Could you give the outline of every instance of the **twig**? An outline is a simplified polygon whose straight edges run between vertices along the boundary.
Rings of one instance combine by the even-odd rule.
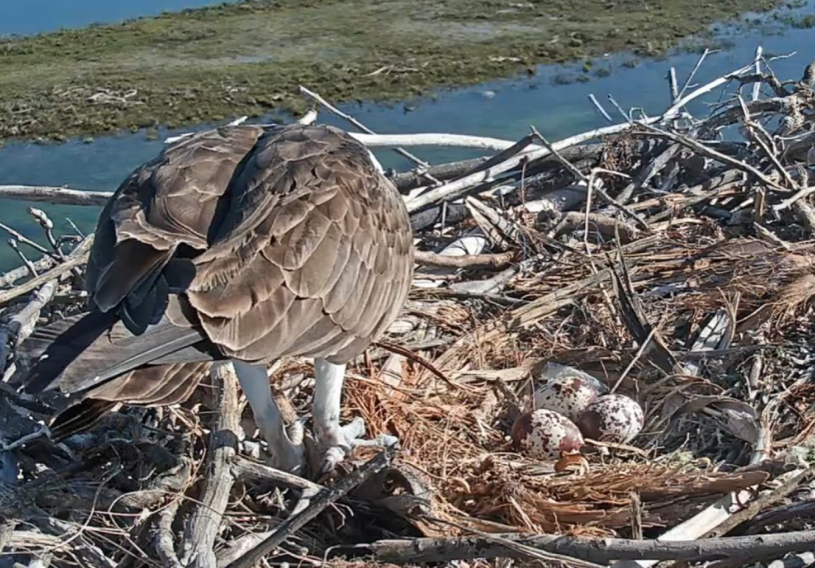
[[[265,464],[252,461],[247,458],[237,454],[233,459],[232,472],[236,479],[242,481],[252,481],[256,483],[273,483],[282,485],[290,488],[302,490],[309,489],[321,491],[325,489],[325,487],[296,475],[279,470]]]
[[[633,120],[629,113],[627,113],[613,96],[610,93],[607,97],[609,101],[615,108],[619,113],[624,120],[629,124],[633,124]]]
[[[215,539],[229,501],[230,492],[234,479],[232,472],[232,461],[237,453],[240,427],[240,409],[238,399],[238,388],[234,367],[229,363],[214,366],[212,372],[213,381],[222,387],[217,405],[219,416],[210,436],[206,480],[199,506],[189,519],[185,530],[182,562],[185,567],[216,568],[216,559],[214,551]]]
[[[668,75],[669,77],[669,84],[671,100],[671,104],[676,103],[679,98],[679,92],[676,71],[675,67],[670,67]]]
[[[620,232],[623,238],[623,243],[631,242],[643,234],[634,226],[614,218],[599,214],[593,213],[588,215],[584,212],[568,212],[563,217],[556,227],[552,230],[553,235],[558,235],[581,226],[582,225],[587,235],[590,231],[586,227],[594,225],[599,233],[605,238],[612,239],[615,233],[615,225],[619,226]]]
[[[159,514],[154,537],[154,545],[160,560],[165,568],[183,568],[183,566],[178,558],[173,541],[173,535],[172,524],[178,510],[180,504],[180,500],[176,499],[162,510]]]
[[[593,93],[588,95],[589,99],[595,107],[606,120],[610,123],[614,122],[612,118],[602,106],[596,98]]]
[[[54,224],[45,212],[37,208],[32,207],[28,207],[28,212],[34,217],[37,222],[45,232],[46,238],[51,246],[60,258],[64,259],[65,255],[61,250],[57,241],[53,233]]]
[[[8,347],[16,347],[31,334],[43,308],[53,297],[56,291],[57,279],[48,281],[37,291],[32,296],[28,304],[10,320],[8,324],[4,325],[0,329],[0,376],[4,373],[8,357]]]
[[[230,542],[229,547],[219,550],[217,564],[217,568],[225,568],[238,560],[272,534],[272,530],[256,533],[250,532]]]
[[[35,277],[38,275],[36,269],[31,261],[27,257],[19,247],[16,239],[10,238],[7,242],[9,246],[16,254],[21,260],[26,270],[30,276]]]
[[[646,167],[642,169],[632,182],[627,185],[618,195],[617,199],[620,203],[625,204],[631,199],[632,195],[646,184],[658,173],[676,156],[680,149],[680,144],[671,144]]]
[[[642,356],[651,343],[657,330],[654,326],[650,331],[645,340],[644,340],[633,358],[610,390],[610,393],[614,393],[630,371]]]
[[[9,271],[0,276],[0,288],[4,288],[8,286],[13,285],[16,281],[31,275],[31,271],[28,267],[24,266]],[[56,260],[49,256],[45,256],[38,260],[33,262],[32,265],[36,273],[49,269],[56,264]]]
[[[90,236],[74,249],[68,257],[65,262],[30,280],[10,290],[6,291],[0,292],[0,306],[19,296],[28,293],[49,281],[57,278],[70,271],[74,268],[82,265],[86,262],[89,254],[89,249],[93,240],[93,236]]]
[[[170,144],[193,136],[196,132],[188,132],[178,135],[169,137],[164,140],[164,144]],[[230,122],[225,125],[225,126],[229,127],[241,125],[248,120],[248,116],[242,116]]]
[[[450,200],[460,197],[479,184],[490,181],[496,176],[512,169],[523,163],[541,159],[550,155],[550,151],[545,148],[529,149],[511,158],[484,171],[469,175],[435,188],[420,196],[406,202],[408,212],[414,212],[434,203],[445,200]],[[553,148],[559,151],[600,137],[619,133],[632,129],[634,124],[624,123],[597,129],[570,137],[552,144]],[[655,118],[650,122],[656,122]]]
[[[815,209],[803,200],[797,200],[792,205],[793,210],[800,221],[809,229],[810,233],[815,234]]]
[[[353,117],[341,111],[332,105],[318,94],[302,86],[299,87],[300,92],[304,94],[318,103],[334,114],[349,122],[364,132],[372,135],[377,134]],[[422,168],[428,168],[429,164],[402,148],[393,148],[397,153],[410,160]],[[426,178],[435,183],[441,183],[426,172],[419,172]]]
[[[64,205],[104,206],[107,201],[114,193],[106,192],[70,189],[61,187],[14,185],[1,185],[0,190],[0,198]]]
[[[266,539],[239,558],[224,568],[250,568],[262,558],[272,551],[298,530],[304,526],[330,505],[347,494],[371,476],[386,467],[390,462],[393,450],[389,449],[380,453],[361,467],[344,477],[333,487],[322,492],[303,510],[297,514],[291,516],[277,527]]]
[[[508,218],[504,213],[499,211],[480,200],[473,197],[468,197],[464,199],[468,210],[483,234],[487,237],[494,248],[505,250],[517,245],[525,248],[528,241],[526,232],[523,227]]]
[[[427,172],[433,175],[436,179],[443,180],[453,179],[474,171],[476,168],[490,159],[486,157],[481,157],[444,164],[434,165],[427,169]],[[394,173],[390,178],[391,180],[402,193],[421,186],[425,183],[421,175],[414,169],[406,172]]]
[[[435,519],[435,521],[441,524],[448,524],[457,528],[475,535],[489,542],[504,546],[510,550],[518,554],[520,558],[542,562],[555,562],[580,568],[601,568],[599,565],[588,561],[568,556],[540,550],[532,546],[506,538],[501,535],[488,533],[447,520]]]
[[[305,125],[310,125],[316,122],[318,116],[318,112],[316,109],[312,108],[305,114],[297,120],[298,124]]]
[[[761,76],[761,63],[763,56],[763,48],[760,44],[756,49],[754,59],[754,71],[757,75]],[[761,82],[756,82],[753,86],[751,100],[756,101],[760,98]]]
[[[418,264],[431,266],[461,268],[479,268],[484,267],[499,268],[505,266],[511,262],[515,255],[513,252],[508,252],[492,254],[486,254],[455,256],[442,255],[435,253],[423,251],[414,251],[414,259]]]
[[[679,541],[694,543],[702,550],[702,542],[709,543],[718,539],[710,539],[703,541],[696,540],[725,523],[732,515],[732,510],[736,508],[741,509],[748,502],[754,498],[757,487],[752,487],[745,490],[730,493],[689,519],[662,534],[657,540],[667,545]],[[614,568],[647,568],[655,564],[659,558],[653,557],[650,559],[631,559],[613,564]],[[793,538],[797,534],[804,533],[784,533]],[[688,560],[688,558],[673,558],[680,559]],[[746,551],[741,551],[742,555]],[[760,553],[760,551],[750,551]]]
[[[405,347],[394,344],[383,340],[380,340],[373,343],[373,345],[402,356],[420,365],[442,380],[449,385],[457,389],[464,388],[454,382],[423,357]]]
[[[691,82],[704,61],[709,54],[714,52],[707,48],[706,48],[697,61],[694,67],[687,78],[679,94],[680,99],[689,87]]]
[[[86,234],[77,227],[77,226],[70,217],[66,217],[66,220],[72,228],[76,233],[76,237],[80,240],[85,238]],[[64,234],[63,239],[67,238]]]
[[[533,135],[529,134],[519,140],[511,146],[494,155],[465,173],[464,175],[468,175],[489,169],[493,166],[501,163],[525,150],[530,147],[537,147],[531,143],[535,140]]]
[[[0,229],[3,229],[15,239],[20,242],[29,246],[40,252],[58,260],[62,259],[55,253],[26,237],[12,228],[0,222]]]
[[[15,531],[18,521],[14,520],[2,520],[0,523],[0,555],[2,555],[7,546],[10,542]]]
[[[531,127],[533,134],[540,139],[543,145],[571,172],[581,181],[589,185],[590,177],[585,175],[575,166],[563,157],[554,146],[550,143],[533,127]],[[627,207],[610,196],[598,185],[594,184],[594,187],[588,188],[587,186],[587,191],[596,190],[605,200],[630,218],[644,231],[650,232],[650,228],[632,211]],[[607,173],[629,177],[626,175],[599,168],[595,168],[592,173],[594,174],[598,172]]]
[[[796,204],[800,200],[805,198],[815,193],[815,186],[810,186],[801,189],[792,196],[778,204],[771,206],[776,213],[782,211]]]
[[[735,513],[728,519],[720,525],[705,534],[703,538],[715,538],[725,535],[740,525],[751,520],[763,511],[779,502],[798,489],[805,480],[811,476],[811,472],[806,470],[801,470],[792,475],[776,489],[767,492],[757,498],[743,509]]]
[[[671,133],[650,125],[642,124],[643,128],[658,135],[679,143],[695,151],[701,155],[708,157],[746,172],[756,177],[769,187],[782,192],[787,192],[788,190],[769,178],[764,174],[752,166],[741,161],[721,153],[706,146],[699,142],[684,135],[676,133]]]
[[[768,554],[809,551],[815,544],[815,531],[793,532],[700,540],[680,541],[633,540],[609,538],[591,538],[549,535],[531,536],[524,534],[500,534],[501,538],[549,552],[597,563],[607,563],[615,559],[622,560],[613,566],[629,565],[624,561],[642,560],[651,563],[662,560],[677,560],[696,561],[737,555]],[[493,540],[481,537],[452,537],[448,538],[423,538],[411,540],[381,540],[368,545],[377,561],[398,564],[413,564],[475,559],[512,558],[522,557],[523,553]]]
[[[662,116],[660,122],[666,122],[675,118],[681,113],[682,108],[694,100],[726,83],[748,71],[753,67],[752,63],[735,71],[721,77],[703,86],[698,88],[686,96],[682,97],[671,106]],[[657,121],[648,121],[650,123]]]
[[[642,505],[640,495],[635,489],[630,492],[631,506],[631,524],[632,538],[635,540],[643,540],[642,514]]]
[[[768,140],[772,143],[772,139],[757,122],[753,121],[743,99],[739,95],[737,99],[744,115],[744,123],[750,133],[753,140],[764,152],[787,183],[790,188],[795,189],[799,185],[792,179],[791,175],[787,170],[780,162],[777,155],[757,133],[759,132]]]
[[[746,527],[743,529],[745,534],[760,534],[770,525],[777,525],[793,519],[812,518],[815,514],[815,500],[809,499],[787,505],[778,506],[769,510],[759,512],[754,518],[748,521]]]
[[[541,141],[543,145],[550,153],[554,155],[557,160],[579,180],[587,182],[589,177],[584,174],[575,166],[570,161],[566,160],[550,142],[533,126],[530,127],[533,135]]]

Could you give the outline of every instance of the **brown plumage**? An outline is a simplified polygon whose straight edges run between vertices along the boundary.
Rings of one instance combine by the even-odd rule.
[[[407,211],[395,187],[374,166],[366,149],[346,133],[330,126],[230,126],[200,133],[169,146],[158,157],[135,170],[117,190],[100,215],[86,277],[92,310],[36,331],[23,346],[23,355],[34,361],[25,382],[30,393],[58,387],[82,401],[54,421],[55,437],[62,437],[87,427],[117,402],[160,406],[186,400],[214,360],[230,358],[266,363],[282,356],[320,357],[341,365],[362,352],[396,318],[406,299],[413,273],[412,238]]]

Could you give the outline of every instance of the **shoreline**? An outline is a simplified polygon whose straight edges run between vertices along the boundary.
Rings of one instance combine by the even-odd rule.
[[[710,38],[710,26],[750,12],[766,13],[781,6],[798,7],[782,0],[733,0],[711,4],[694,0],[663,0],[649,5],[629,0],[608,0],[601,17],[597,17],[597,3],[581,0],[509,4],[504,8],[489,0],[452,0],[433,2],[399,0],[377,3],[362,0],[252,1],[183,11],[113,24],[0,41],[0,96],[0,140],[63,141],[71,137],[87,137],[147,129],[149,137],[159,127],[178,128],[245,114],[252,118],[280,112],[299,114],[309,107],[296,88],[301,84],[338,103],[364,99],[375,102],[397,101],[428,93],[431,89],[472,86],[486,81],[534,73],[537,65],[587,60],[607,52],[632,52],[643,58],[664,54],[692,36]],[[583,70],[587,78],[604,71],[587,62]],[[762,24],[743,20],[734,25],[755,28]]]

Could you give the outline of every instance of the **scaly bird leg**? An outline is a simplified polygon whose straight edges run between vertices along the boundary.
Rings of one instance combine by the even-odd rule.
[[[261,365],[253,365],[237,360],[232,360],[241,387],[252,409],[255,421],[268,445],[271,452],[271,465],[282,470],[293,473],[299,473],[304,470],[305,460],[305,454],[302,442],[302,425],[298,422],[292,426],[295,442],[291,440],[288,434],[279,408],[271,393],[268,377],[265,367]]]
[[[344,427],[339,425],[341,396],[346,366],[334,364],[324,359],[317,358],[314,362],[315,370],[315,389],[313,403],[314,434],[320,451],[324,452],[319,472],[324,473],[333,469],[354,447],[370,445],[393,446],[398,444],[398,438],[384,434],[373,440],[361,439],[365,432],[365,425],[362,417],[357,417]]]

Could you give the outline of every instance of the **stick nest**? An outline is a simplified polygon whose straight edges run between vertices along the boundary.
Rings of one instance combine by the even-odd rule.
[[[369,476],[275,550],[274,558],[317,564],[325,557],[358,557],[353,546],[387,538],[517,532],[626,537],[657,536],[733,492],[771,489],[782,474],[809,462],[814,418],[811,353],[815,283],[815,210],[811,201],[815,98],[807,81],[780,83],[774,76],[743,71],[730,77],[723,95],[704,119],[670,111],[659,122],[624,124],[616,134],[591,136],[543,156],[532,156],[548,143],[535,133],[494,160],[498,165],[526,151],[533,157],[411,211],[418,255],[415,287],[401,317],[381,340],[348,367],[343,420],[363,416],[369,435],[392,434],[402,440],[398,458],[386,468]],[[13,349],[33,328],[83,309],[82,274],[90,239],[69,235],[57,239],[45,212],[31,208],[48,241],[44,246],[11,234],[25,266],[2,276],[6,375],[0,399],[0,549],[17,561],[45,558],[53,566],[227,566],[268,536],[301,504],[369,460],[377,448],[359,448],[336,473],[315,481],[284,477],[263,463],[264,445],[243,397],[236,408],[234,440],[225,446],[212,436],[224,418],[224,379],[214,378],[179,407],[148,409],[123,406],[90,431],[56,446],[38,431],[65,402],[57,395],[33,399],[15,391]],[[628,445],[588,441],[582,456],[552,463],[533,460],[515,451],[508,434],[513,421],[529,407],[544,366],[550,363],[573,366],[639,402],[645,413],[645,427]],[[271,383],[289,418],[308,413],[313,386],[311,362],[285,359],[269,368]],[[389,175],[404,194],[446,188],[485,167],[482,158]],[[223,510],[209,510],[217,470],[229,478]],[[201,538],[212,538],[211,559],[189,557]],[[766,95],[747,101],[740,92],[758,82]],[[32,263],[16,245],[32,245],[44,256]],[[753,517],[742,522],[741,530],[761,530]]]

